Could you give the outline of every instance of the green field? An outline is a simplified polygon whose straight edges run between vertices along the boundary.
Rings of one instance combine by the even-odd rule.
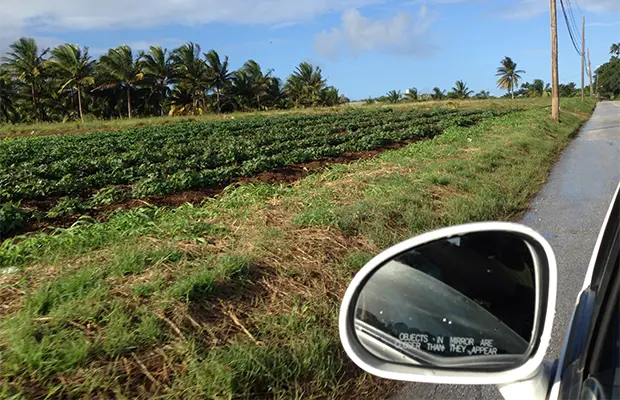
[[[24,139],[7,139],[0,141],[0,208],[8,216],[12,209],[15,216],[12,224],[0,229],[0,237],[19,230],[21,225],[62,217],[69,217],[131,199],[139,199],[189,190],[207,188],[231,182],[235,178],[252,176],[281,167],[381,148],[395,143],[416,139],[430,139],[452,126],[471,126],[486,118],[508,114],[511,110],[394,110],[390,108],[381,108],[312,115],[285,115],[269,118],[259,117],[217,122],[185,123],[92,134],[48,136]]]
[[[20,183],[40,184],[34,175],[57,163],[57,173],[38,189],[54,196],[75,196],[113,184],[180,189],[169,185],[170,176],[186,167],[178,161],[194,157],[196,162],[213,148],[226,149],[227,143],[236,143],[232,154],[245,154],[238,159],[223,157],[219,167],[241,168],[248,160],[279,155],[284,163],[299,162],[295,149],[330,148],[354,152],[345,145],[383,146],[388,141],[417,137],[428,138],[364,161],[330,167],[292,184],[235,184],[199,206],[186,205],[178,208],[143,207],[114,213],[106,222],[83,221],[70,228],[4,240],[0,247],[0,398],[237,398],[384,398],[399,385],[370,377],[350,363],[340,345],[337,330],[338,303],[351,277],[374,253],[412,235],[446,225],[483,220],[515,220],[527,209],[531,196],[539,190],[558,155],[593,109],[593,101],[563,100],[562,123],[551,122],[549,106],[538,100],[510,112],[435,110],[357,110],[333,115],[260,117],[235,121],[134,129],[124,132],[0,141],[1,149],[14,149],[3,159],[0,183],[4,201],[17,201],[38,195]],[[86,152],[83,141],[100,144],[94,151],[113,151],[120,163],[137,161],[136,165],[115,170],[113,164],[89,170],[90,163],[107,162],[105,157]],[[50,184],[90,172],[102,173],[85,187]],[[6,172],[9,157],[21,175],[16,182]],[[189,167],[191,173],[203,173],[214,165]],[[309,137],[317,141],[315,146],[296,144]],[[269,142],[279,149],[266,157]],[[147,181],[152,171],[163,171],[153,181]],[[127,170],[133,171],[125,181],[116,180]],[[74,169],[62,170],[63,159]],[[241,125],[239,136],[229,133]],[[294,143],[283,140],[290,132]]]

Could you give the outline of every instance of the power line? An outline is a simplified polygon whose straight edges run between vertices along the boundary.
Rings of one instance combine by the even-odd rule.
[[[568,15],[567,15],[563,0],[560,0],[560,4],[562,9],[563,14],[569,34],[572,43],[575,49],[579,56],[581,56],[582,52],[579,46],[578,42],[579,41],[575,38],[578,37],[571,25],[569,21]]]
[[[576,22],[573,11],[573,7],[571,3],[571,0],[566,0],[568,8],[567,6],[570,16],[572,24],[573,30],[575,33],[576,31],[575,37],[577,37],[577,38],[581,36],[578,25]]]
[[[573,31],[573,30],[569,21],[569,18],[564,4],[564,0],[560,0],[560,4],[562,9],[563,14],[569,34],[572,43],[575,49],[579,56],[582,56],[582,50],[581,50],[577,40],[575,39],[576,35]]]
[[[576,0],[577,9],[579,10],[580,14],[584,15],[583,14],[583,11],[581,9],[579,5],[579,0]]]

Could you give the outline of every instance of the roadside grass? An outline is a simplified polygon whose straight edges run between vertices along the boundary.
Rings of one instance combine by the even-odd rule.
[[[594,102],[564,101],[562,123],[551,122],[548,108],[536,106],[525,111],[488,119],[471,128],[451,128],[435,139],[386,152],[372,160],[335,166],[290,185],[246,184],[229,187],[221,195],[198,206],[186,205],[175,209],[147,208],[119,212],[104,224],[84,220],[72,228],[7,240],[0,245],[0,397],[180,398],[385,398],[399,386],[362,373],[343,353],[337,330],[338,303],[352,275],[379,250],[413,235],[442,226],[480,220],[515,220],[525,211],[560,152],[594,108]]]
[[[236,112],[228,114],[207,114],[199,116],[163,116],[125,119],[104,120],[92,118],[87,118],[84,122],[78,121],[58,123],[10,124],[0,124],[0,140],[4,137],[17,137],[75,133],[84,133],[120,130],[137,127],[154,126],[191,122],[201,122],[243,118],[261,116],[271,116],[297,114],[317,114],[345,112],[353,108],[384,108],[405,109],[418,108],[423,109],[442,108],[465,109],[500,109],[531,108],[549,106],[549,98],[538,98],[536,99],[518,99],[514,100],[506,99],[472,100],[446,100],[436,101],[370,104],[346,105],[335,107],[317,107],[302,109],[280,110],[245,112]]]

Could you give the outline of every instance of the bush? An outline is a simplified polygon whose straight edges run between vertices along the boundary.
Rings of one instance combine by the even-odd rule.
[[[0,206],[0,237],[7,236],[18,231],[24,227],[28,219],[28,213],[20,208],[18,204],[10,203],[5,203]]]
[[[76,199],[64,197],[47,213],[47,217],[50,218],[68,217],[79,214],[88,208],[84,203]]]

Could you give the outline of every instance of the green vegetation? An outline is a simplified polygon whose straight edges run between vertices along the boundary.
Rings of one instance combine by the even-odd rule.
[[[620,95],[620,55],[612,55],[610,61],[600,66],[596,71],[596,77],[598,84],[597,90],[602,98],[617,99]],[[616,54],[617,52],[611,54]]]
[[[71,228],[6,240],[0,246],[0,355],[0,397],[33,398],[55,397],[174,398],[192,399],[207,398],[386,398],[397,386],[365,375],[348,360],[338,340],[337,317],[339,302],[353,273],[379,250],[420,232],[452,224],[484,220],[514,220],[525,211],[560,152],[592,110],[595,102],[564,99],[561,124],[550,120],[547,99],[515,100],[516,104],[531,104],[523,110],[486,118],[473,125],[449,124],[440,136],[386,152],[372,160],[334,166],[291,185],[246,184],[233,187],[200,206],[183,206],[175,209],[145,208],[119,212],[102,224],[84,220]],[[471,101],[482,107],[496,107],[501,101]],[[373,118],[399,113],[377,112]],[[116,194],[112,193],[101,194],[102,201]]]
[[[67,43],[52,49],[41,49],[33,38],[23,37],[11,45],[8,53],[0,59],[0,123],[12,123],[65,122],[75,120],[109,119],[129,117],[201,115],[211,112],[217,113],[239,111],[284,109],[296,107],[335,106],[349,102],[337,89],[327,84],[320,68],[303,61],[284,82],[270,71],[264,72],[256,61],[250,59],[237,71],[229,70],[228,57],[222,58],[214,49],[203,54],[199,45],[191,42],[171,51],[152,45],[147,52],[134,52],[127,44],[111,49],[97,60],[90,56],[87,47]]]
[[[517,87],[519,82],[521,78],[520,74],[526,73],[524,70],[517,70],[517,64],[510,57],[506,57],[501,61],[501,65],[497,69],[496,75],[498,78],[497,83],[499,88],[506,89],[514,100],[515,94],[515,87]]]
[[[345,113],[246,119],[235,121],[179,124],[86,135],[54,136],[0,141],[0,203],[30,200],[45,200],[48,205],[47,218],[67,217],[82,213],[85,209],[108,205],[131,198],[142,198],[207,187],[228,182],[237,177],[248,177],[279,167],[339,156],[345,153],[372,150],[397,142],[418,138],[432,138],[452,126],[471,126],[488,117],[503,115],[510,111],[437,109],[432,111],[377,109],[373,110],[351,110]],[[60,199],[50,205],[52,198]]]

